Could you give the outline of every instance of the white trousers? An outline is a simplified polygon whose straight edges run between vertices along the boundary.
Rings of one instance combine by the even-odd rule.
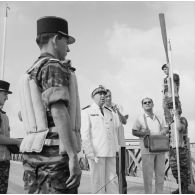
[[[91,176],[92,189],[92,193],[95,194],[99,193],[100,194],[117,194],[119,193],[118,178],[116,172],[116,157],[99,157],[99,161],[97,163],[93,160],[89,159],[89,163]]]
[[[165,165],[165,153],[160,153],[162,154],[142,154],[142,167],[143,173],[144,185],[145,193],[148,194],[152,194],[152,187],[153,171],[155,174],[155,193],[158,194],[162,194],[163,192],[164,181]]]

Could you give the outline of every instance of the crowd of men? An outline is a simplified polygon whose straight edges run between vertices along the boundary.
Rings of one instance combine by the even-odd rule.
[[[68,30],[68,22],[62,18],[49,16],[38,19],[37,24],[37,36],[36,41],[40,49],[40,55],[32,66],[27,71],[21,83],[21,112],[19,112],[20,119],[24,124],[26,132],[26,137],[22,140],[10,138],[10,130],[8,118],[5,112],[2,110],[5,102],[8,98],[8,94],[12,93],[9,89],[10,83],[6,81],[0,80],[0,193],[7,193],[10,163],[11,157],[9,147],[14,145],[22,150],[23,156],[24,177],[23,175],[25,193],[71,193],[73,194],[78,193],[78,188],[80,184],[81,172],[77,155],[81,150],[81,144],[89,163],[91,175],[92,193],[107,193],[112,194],[119,193],[116,156],[120,148],[125,147],[124,126],[128,119],[128,114],[123,112],[122,106],[112,102],[112,94],[110,90],[100,85],[91,92],[92,104],[84,108],[80,112],[80,106],[77,82],[75,73],[75,69],[71,64],[71,60],[66,60],[66,56],[69,51],[69,45],[75,43],[75,38],[69,35]],[[141,105],[143,109],[143,113],[136,119],[132,128],[132,134],[140,138],[140,142],[145,193],[152,193],[152,184],[153,172],[155,172],[155,193],[163,193],[165,162],[165,152],[153,153],[148,150],[144,145],[143,140],[146,135],[170,135],[170,164],[173,175],[178,183],[175,137],[173,130],[173,124],[177,122],[177,129],[179,140],[180,167],[181,173],[182,193],[188,193],[189,176],[187,150],[184,137],[186,136],[188,124],[186,118],[181,116],[181,104],[179,100],[179,75],[174,74],[176,113],[173,112],[172,94],[170,91],[170,82],[169,69],[168,65],[163,65],[162,69],[167,76],[164,80],[163,97],[163,105],[165,116],[165,120],[161,117],[156,115],[153,110],[154,104],[152,98],[146,97],[141,100]],[[123,178],[124,189],[127,189],[127,184],[125,176]],[[176,121],[172,118],[175,113]],[[174,192],[178,194],[178,190]]]

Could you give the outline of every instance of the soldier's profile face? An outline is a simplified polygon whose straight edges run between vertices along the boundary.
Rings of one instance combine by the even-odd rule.
[[[96,104],[100,106],[102,106],[105,102],[105,93],[101,92],[96,94],[95,94],[93,98]]]
[[[169,70],[168,67],[164,67],[166,68],[163,68],[164,73],[167,75],[169,74]]]
[[[61,60],[65,60],[67,53],[70,51],[68,45],[68,41],[66,37],[62,37],[61,39],[56,39],[56,43],[57,47],[56,49],[58,54],[59,59]]]
[[[8,93],[3,91],[0,91],[0,107],[4,105],[5,102],[8,98]]]

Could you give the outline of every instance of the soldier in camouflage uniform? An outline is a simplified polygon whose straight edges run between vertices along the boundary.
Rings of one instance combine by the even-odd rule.
[[[173,74],[173,79],[176,109],[175,111],[175,115],[177,127],[179,155],[180,166],[181,186],[182,193],[187,193],[188,191],[189,179],[189,168],[188,164],[189,160],[188,155],[188,149],[185,143],[184,138],[186,134],[187,130],[187,120],[183,117],[181,117],[182,112],[181,105],[179,98],[180,79],[178,74]],[[162,67],[162,69],[167,76],[164,78],[163,87],[163,104],[165,119],[168,126],[169,124],[170,133],[169,131],[170,139],[170,145],[169,160],[172,173],[178,183],[177,159],[176,152],[176,142],[174,129],[173,110],[172,90],[171,83],[171,79],[169,76],[169,68],[166,63]],[[179,189],[175,191],[171,193],[175,194],[173,193],[179,193]]]
[[[188,193],[188,188],[190,179],[189,168],[189,163],[188,148],[186,142],[185,142],[188,124],[186,119],[185,117],[181,117],[180,120],[177,121],[177,129],[178,135],[179,141],[178,139],[179,149],[179,154],[180,170],[181,184],[181,188],[182,194],[184,194]],[[172,173],[178,184],[178,179],[177,162],[176,149],[174,131],[173,129],[171,132],[170,142],[171,146],[169,154],[170,168],[171,166]],[[177,190],[172,192],[174,194],[178,194],[179,192],[178,188]]]
[[[8,82],[1,80],[0,81],[0,194],[5,194],[7,193],[8,185],[9,173],[10,165],[10,161],[11,157],[10,153],[8,149],[8,145],[17,145],[19,148],[21,140],[15,139],[10,138],[10,130],[8,118],[6,114],[2,109],[6,100],[8,99],[8,94],[10,94],[13,92],[9,91],[9,89],[10,84]]]
[[[33,152],[24,154],[24,159],[23,163],[24,167],[24,178],[23,176],[25,193],[42,193],[46,194],[69,193],[73,194],[78,193],[78,187],[80,183],[81,172],[78,161],[77,153],[74,142],[72,132],[70,121],[70,117],[67,109],[70,100],[68,88],[70,75],[70,71],[76,70],[71,66],[70,61],[63,62],[69,50],[68,45],[74,43],[75,39],[68,35],[68,24],[66,20],[58,17],[42,17],[37,22],[37,37],[36,41],[41,50],[41,54],[37,61],[45,58],[40,65],[32,70],[30,74],[31,79],[34,79],[39,87],[42,94],[42,99],[47,109],[47,113],[48,127],[51,131],[47,135],[46,139],[56,140],[60,140],[59,144],[48,146],[44,145],[42,151],[38,153]],[[56,129],[54,132],[51,128]]]
[[[173,112],[172,114],[173,106],[172,94],[171,87],[171,80],[169,77],[169,69],[166,63],[162,67],[162,69],[164,72],[166,76],[163,81],[163,91],[162,89],[163,95],[163,106],[165,118],[167,125],[170,125],[173,121]],[[176,110],[179,116],[182,112],[181,105],[179,98],[179,94],[180,80],[179,75],[174,73],[173,76],[174,84],[175,100],[176,106]]]

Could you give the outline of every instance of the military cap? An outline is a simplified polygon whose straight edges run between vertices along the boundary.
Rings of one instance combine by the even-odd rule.
[[[13,94],[11,93],[13,92],[9,91],[10,83],[2,80],[0,80],[0,91],[3,91],[8,93],[9,94]]]
[[[93,90],[92,94],[91,95],[92,97],[98,93],[102,92],[106,94],[107,93],[105,88],[101,85],[99,85],[99,87]]]
[[[165,64],[162,66],[162,71],[164,68],[168,68],[167,64]]]
[[[45,33],[58,33],[68,38],[68,43],[71,44],[75,42],[75,38],[69,35],[68,32],[68,22],[64,19],[59,17],[51,16],[44,16],[46,17],[42,17],[37,20],[37,35],[39,35]]]

